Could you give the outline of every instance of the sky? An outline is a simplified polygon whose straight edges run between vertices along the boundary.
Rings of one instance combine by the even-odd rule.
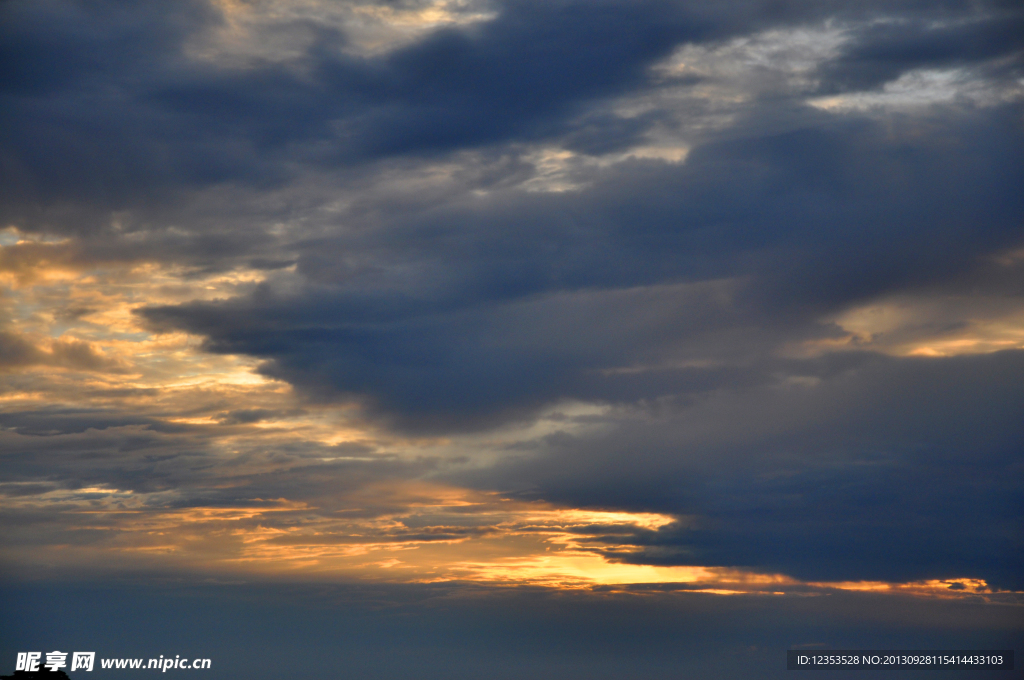
[[[1024,7],[1006,0],[722,0],[0,0],[0,638],[0,673],[13,672],[16,652],[90,648],[100,657],[197,655],[214,660],[205,677],[483,678],[785,677],[786,649],[1024,649]],[[96,670],[97,679],[145,674]]]

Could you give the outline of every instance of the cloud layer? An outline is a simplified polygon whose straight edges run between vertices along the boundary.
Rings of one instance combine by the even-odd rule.
[[[974,583],[972,594],[1023,588],[1020,474],[1024,415],[1024,151],[1021,10],[1006,2],[718,3],[712,8],[676,2],[331,3],[11,1],[0,6],[0,365],[5,401],[0,415],[10,566],[28,571],[68,545],[92,568],[119,554],[124,568],[284,569],[383,575],[402,562],[422,579],[502,579],[565,584],[596,563],[616,584],[654,569],[717,569],[701,587],[768,575],[792,584],[845,581]],[[538,555],[555,546],[557,569]]]

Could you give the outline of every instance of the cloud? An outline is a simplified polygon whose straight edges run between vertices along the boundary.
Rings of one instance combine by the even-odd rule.
[[[992,585],[1020,589],[1020,491],[1014,472],[1020,465],[1023,351],[983,355],[936,359],[866,356],[828,370],[788,371],[806,379],[720,392],[664,405],[656,416],[641,410],[608,418],[615,426],[592,434],[544,438],[490,470],[467,474],[459,480],[527,498],[540,498],[577,507],[621,507],[636,512],[661,512],[682,518],[676,525],[634,532],[635,553],[622,549],[632,541],[611,535],[606,557],[634,564],[747,566],[809,580],[847,580],[912,581],[929,575],[978,574]]]
[[[280,292],[269,282],[245,298],[140,309],[137,313],[155,330],[179,329],[207,337],[207,350],[266,359],[262,371],[321,398],[360,399],[369,411],[410,426],[440,429],[492,424],[564,399],[619,400],[624,383],[632,382],[633,398],[656,398],[674,378],[683,392],[689,376],[700,375],[709,390],[719,378],[758,383],[756,364],[743,379],[736,361],[762,358],[788,343],[843,335],[817,319],[854,303],[902,290],[913,290],[977,268],[979,259],[1019,244],[1024,206],[1010,187],[1024,178],[1019,130],[1006,111],[996,110],[922,129],[914,124],[901,131],[862,119],[822,116],[817,127],[764,136],[754,127],[743,137],[694,148],[684,165],[645,161],[619,164],[578,192],[540,194],[510,189],[492,197],[390,215],[372,231],[321,238],[300,250],[297,272],[304,280],[293,292]],[[643,366],[662,370],[686,362],[732,363],[735,371],[654,370],[647,395],[628,371]],[[362,250],[372,265],[353,274],[345,259]]]
[[[59,338],[50,341],[48,349],[42,349],[23,335],[7,331],[0,331],[0,370],[12,370],[32,366],[54,366],[84,371],[125,372],[125,366],[116,359],[107,357],[90,344],[80,340]]]
[[[820,90],[824,94],[876,89],[899,78],[902,74],[914,69],[944,69],[977,66],[1003,59],[1019,71],[1021,53],[1024,48],[1024,16],[1018,11],[1004,11],[946,23],[925,20],[885,22],[867,26],[851,36],[839,57],[822,65],[819,70]]]
[[[665,1],[577,3],[517,0],[498,4],[491,18],[458,28],[443,27],[385,52],[367,55],[348,50],[355,26],[332,24],[327,11],[319,20],[287,15],[248,36],[253,41],[285,41],[292,59],[250,59],[243,65],[193,55],[195,38],[229,30],[236,19],[219,6],[197,1],[144,3],[5,2],[3,43],[9,55],[0,74],[0,99],[3,109],[0,162],[5,198],[0,216],[7,223],[78,234],[93,233],[109,221],[109,211],[160,212],[194,190],[230,183],[261,189],[288,184],[309,169],[359,165],[386,157],[445,153],[500,144],[566,138],[567,147],[596,152],[623,144],[657,116],[593,114],[592,106],[657,85],[652,68],[681,44],[717,41],[775,27],[813,24],[838,13],[832,2],[785,6],[777,3],[722,3],[700,10]],[[928,29],[921,8],[912,3],[882,5],[911,28],[872,27],[835,67],[839,81],[859,78],[873,86],[908,66],[1012,54],[1017,16],[968,3],[947,3],[952,27]],[[851,72],[885,72],[878,76],[853,76]],[[78,210],[77,219],[66,220],[68,209]]]
[[[509,2],[494,19],[473,30],[440,29],[411,45],[372,58],[345,54],[346,37],[327,25],[307,25],[317,37],[296,68],[274,62],[238,69],[186,57],[185,39],[223,21],[216,10],[199,2],[114,5],[5,3],[4,43],[11,55],[0,78],[6,134],[0,140],[5,181],[4,221],[64,231],[70,227],[54,213],[70,205],[99,208],[99,214],[72,230],[82,234],[96,229],[104,211],[165,205],[184,190],[231,182],[260,187],[278,185],[294,176],[295,163],[330,166],[397,154],[444,151],[512,139],[550,136],[565,127],[558,121],[584,101],[610,96],[643,80],[646,67],[680,42],[704,31],[669,2],[588,4],[586,11],[570,3]]]
[[[402,573],[405,551],[415,577],[590,584],[576,560],[613,580],[706,566],[765,579],[912,581],[978,579],[1019,588],[1021,395],[1024,137],[1020,126],[1020,13],[1007,5],[966,2],[806,3],[504,2],[425,25],[418,6],[291,5],[270,16],[254,4],[9,2],[0,7],[0,274],[6,283],[0,349],[6,395],[0,425],[7,538],[20,568],[35,569],[67,546],[76,568],[327,574]],[[949,98],[845,107],[822,96],[884,89],[906,75],[951,71]]]

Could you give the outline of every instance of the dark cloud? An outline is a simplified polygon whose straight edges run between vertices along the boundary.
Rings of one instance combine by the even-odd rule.
[[[289,266],[289,262],[258,257],[262,253],[272,254],[277,244],[264,233],[248,233],[236,228],[239,221],[244,223],[249,215],[237,215],[226,226],[222,208],[199,217],[194,205],[192,210],[171,210],[163,215],[171,224],[159,226],[148,225],[126,217],[127,230],[134,235],[125,241],[121,226],[104,228],[90,236],[53,242],[27,240],[3,247],[0,251],[0,272],[10,273],[19,284],[34,283],[40,274],[51,268],[79,271],[100,268],[115,268],[128,264],[145,262],[182,263],[198,274],[228,270],[249,264],[254,268],[272,270]],[[88,223],[95,214],[87,210],[84,215],[72,212],[52,216],[60,222],[83,220]],[[193,228],[186,231],[174,226],[175,221],[189,223]],[[270,216],[264,211],[263,220]],[[109,219],[109,214],[104,214],[103,219]]]
[[[657,122],[658,116],[649,114],[627,118],[604,114],[599,114],[586,117],[572,125],[572,131],[561,139],[562,148],[581,153],[595,155],[601,155],[625,150],[638,144],[643,141],[643,135]]]
[[[133,90],[166,70],[187,34],[212,17],[202,3],[149,3],[7,2],[2,5],[3,54],[0,87],[3,132],[0,138],[0,157],[5,195],[4,221],[22,220],[30,209],[45,216],[67,204],[99,205],[105,208],[124,207],[129,196],[150,197],[165,184],[164,177],[213,172],[224,165],[224,149],[200,159],[171,151],[182,126],[159,120],[159,113],[139,103]],[[48,226],[63,231],[58,222]]]
[[[89,343],[72,339],[58,339],[49,343],[49,349],[42,349],[21,334],[7,331],[0,331],[0,370],[13,370],[31,366],[55,366],[86,371],[123,372],[123,367],[118,361],[106,357]]]
[[[260,409],[237,409],[223,413],[219,418],[220,422],[225,425],[246,424],[250,424],[302,414],[306,412],[299,410],[294,410],[286,411],[271,409]]]
[[[63,231],[69,229],[53,212],[71,203],[116,210],[165,203],[177,190],[231,181],[262,186],[280,183],[294,174],[286,167],[297,162],[329,165],[388,155],[449,150],[509,139],[549,136],[565,129],[559,118],[578,113],[578,103],[615,94],[644,81],[646,67],[682,41],[697,37],[707,30],[672,3],[653,1],[640,3],[590,3],[585,8],[571,3],[511,2],[494,19],[473,32],[445,30],[380,57],[346,57],[344,36],[326,26],[310,27],[317,36],[299,69],[269,62],[242,69],[222,68],[184,56],[186,38],[219,24],[218,14],[201,3],[129,3],[125,5],[69,3],[4,3],[5,48],[10,54],[0,78],[4,134],[1,138],[6,220]]]
[[[819,73],[821,93],[831,93],[877,89],[914,69],[937,69],[975,66],[1002,58],[1010,58],[1019,75],[1024,48],[1024,13],[1017,9],[977,18],[936,24],[934,20],[883,22],[857,31],[838,58],[822,66]]]
[[[566,147],[592,153],[613,150],[635,137],[652,117],[595,116],[590,105],[652,85],[650,66],[686,42],[717,41],[771,27],[808,24],[845,13],[852,17],[878,10],[867,3],[855,11],[829,3],[718,3],[711,9],[664,1],[579,3],[518,0],[496,4],[494,18],[465,29],[439,29],[410,44],[376,56],[353,56],[344,32],[325,23],[294,20],[292,28],[309,39],[290,62],[251,58],[243,67],[194,58],[189,41],[222,28],[228,19],[205,2],[21,2],[4,2],[0,62],[0,160],[4,222],[61,232],[92,233],[110,221],[110,210],[155,213],[181,200],[181,193],[228,182],[263,189],[289,182],[305,169],[342,166],[395,155],[434,154],[507,142],[565,138]],[[837,65],[833,80],[877,84],[905,67],[998,56],[1019,48],[1016,14],[1006,19],[975,3],[950,2],[941,9],[954,27],[929,29],[924,18],[937,3],[883,3],[911,28],[874,28]]]
[[[558,119],[576,111],[577,104],[631,89],[646,80],[645,68],[659,58],[667,56],[675,45],[710,32],[709,28],[672,2],[646,2],[633,3],[597,2],[584,6],[567,2],[513,2],[505,5],[497,18],[472,33],[445,31],[387,57],[382,76],[352,89],[369,100],[369,108],[344,128],[364,154],[378,155],[459,148],[512,138],[548,136],[562,127]],[[339,78],[348,86],[354,75],[328,62],[322,66],[328,80]]]
[[[219,302],[143,309],[139,312],[154,330],[181,329],[208,337],[207,350],[266,358],[263,373],[289,381],[319,398],[360,399],[370,411],[411,427],[443,429],[489,425],[565,398],[608,400],[654,398],[675,388],[678,392],[763,381],[765,371],[757,362],[781,343],[836,336],[836,329],[816,322],[821,315],[882,294],[928,286],[977,268],[981,258],[1020,244],[1024,202],[1012,188],[1024,181],[1024,145],[1012,111],[994,110],[964,120],[893,128],[861,119],[837,120],[822,114],[819,127],[763,136],[757,134],[698,147],[682,167],[655,162],[622,163],[582,192],[540,195],[513,191],[477,201],[394,215],[378,230],[317,240],[302,248],[298,269],[308,283],[298,295],[264,285],[250,296]],[[732,363],[732,369],[648,371],[642,378],[625,370],[698,360]],[[345,261],[350,252],[367,252],[376,266],[353,274]]]
[[[139,425],[159,431],[182,431],[188,428],[176,424],[164,423],[157,419],[141,416],[129,416],[106,413],[102,411],[60,410],[46,410],[46,411],[12,412],[0,414],[0,425],[23,435],[50,436],[84,432],[89,429],[102,430],[112,427],[122,427],[132,425]]]
[[[19,334],[7,332],[0,332],[0,367],[6,368],[43,363],[46,357],[43,353]]]
[[[578,507],[612,507],[668,513],[681,518],[678,524],[655,531],[638,531],[632,541],[622,539],[620,527],[607,538],[617,549],[605,552],[610,559],[645,564],[741,565],[811,580],[857,580],[906,581],[974,575],[1000,587],[1020,589],[1024,496],[1016,479],[1024,440],[1024,352],[1014,351],[981,356],[939,359],[899,359],[867,355],[847,364],[788,371],[789,375],[817,376],[814,384],[773,385],[709,395],[696,402],[684,402],[659,416],[620,420],[616,431],[598,436],[548,437],[495,469],[466,480],[530,498],[541,498]],[[633,542],[640,550],[623,554],[621,546]]]
[[[0,496],[29,501],[28,507],[4,503],[4,543],[13,558],[16,546],[45,545],[49,543],[104,544],[136,528],[118,512],[124,510],[152,519],[176,510],[245,508],[272,511],[272,515],[245,522],[253,531],[262,525],[301,526],[315,521],[336,523],[405,512],[411,497],[387,490],[387,485],[421,479],[445,467],[442,460],[424,456],[401,459],[369,443],[351,442],[329,445],[236,421],[226,436],[224,425],[187,425],[139,415],[54,409],[50,411],[0,414],[0,448],[4,472]],[[364,539],[352,534],[353,528],[332,526],[317,542],[340,543],[462,540],[487,532],[487,528],[456,528],[437,522],[403,528],[389,525],[371,532],[363,527]],[[72,513],[75,503],[85,503],[105,514],[102,518]],[[39,496],[58,491],[57,497]]]

